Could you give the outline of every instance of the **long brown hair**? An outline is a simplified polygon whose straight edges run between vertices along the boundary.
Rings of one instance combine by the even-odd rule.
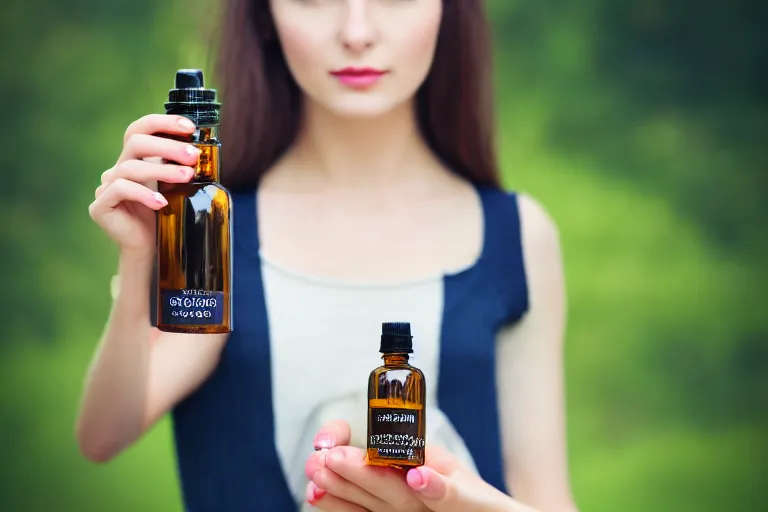
[[[222,99],[221,138],[223,142],[222,181],[233,190],[255,187],[261,176],[295,140],[301,120],[301,93],[288,68],[273,26],[268,0],[227,0],[224,9],[216,61],[216,75]],[[483,0],[443,0],[443,14],[434,61],[427,77],[417,94],[416,109],[423,136],[437,157],[448,167],[477,185],[500,186],[495,152],[491,66],[490,34]]]

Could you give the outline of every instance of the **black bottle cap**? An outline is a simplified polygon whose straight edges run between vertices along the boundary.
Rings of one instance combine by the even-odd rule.
[[[211,123],[218,124],[220,105],[217,100],[217,90],[204,87],[204,75],[202,71],[197,69],[181,69],[176,72],[174,86],[168,93],[168,102],[165,103],[166,113],[184,115],[196,121],[207,124]]]
[[[179,89],[200,88],[204,88],[204,78],[202,70],[192,69],[181,69],[176,72],[175,88]]]
[[[382,324],[380,352],[384,354],[391,353],[413,353],[412,346],[412,337],[410,327],[410,323],[406,322],[386,322]]]

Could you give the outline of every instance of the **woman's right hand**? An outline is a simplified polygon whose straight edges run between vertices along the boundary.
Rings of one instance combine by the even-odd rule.
[[[185,136],[193,134],[197,127],[184,116],[153,114],[138,119],[129,126],[125,133],[122,152],[115,165],[101,175],[101,185],[95,190],[95,199],[88,208],[90,216],[123,251],[149,252],[155,249],[155,211],[167,206],[167,201],[155,188],[158,181],[169,183],[185,183],[191,180],[200,152],[191,144],[154,135],[160,133]]]

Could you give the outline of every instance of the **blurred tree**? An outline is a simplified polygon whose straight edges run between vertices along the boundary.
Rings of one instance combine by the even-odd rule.
[[[5,184],[0,193],[8,215],[0,230],[0,250],[7,261],[0,269],[2,282],[13,283],[13,294],[3,294],[0,306],[20,313],[5,319],[5,340],[51,340],[72,327],[105,316],[109,307],[108,274],[114,271],[115,260],[99,230],[89,221],[87,209],[102,172],[112,166],[121,151],[123,131],[131,121],[145,114],[161,111],[165,93],[172,85],[174,68],[199,64],[196,60],[189,62],[187,49],[197,43],[195,35],[199,25],[190,22],[201,14],[175,2],[160,3],[150,0],[96,2],[85,0],[61,3],[39,0],[32,0],[6,5],[0,18],[0,43],[5,48],[6,68],[13,70],[13,79],[0,82],[0,90],[12,129],[5,132],[5,146],[10,149],[4,168]],[[189,23],[190,33],[179,32],[186,18]]]
[[[768,212],[768,204],[762,198],[768,188],[768,174],[764,171],[768,154],[766,119],[768,115],[768,72],[763,64],[768,55],[768,4],[755,0],[721,1],[599,0],[565,4],[550,1],[524,2],[512,0],[506,10],[499,1],[491,3],[499,15],[497,38],[501,50],[504,78],[553,107],[542,137],[552,148],[594,160],[596,169],[621,172],[645,186],[670,197],[724,247],[738,247],[762,261],[768,253],[768,244],[753,244],[761,236],[763,218]],[[530,94],[523,94],[519,101],[530,101]]]
[[[686,298],[692,316],[684,317],[681,309],[671,309],[679,318],[675,328],[650,328],[644,336],[656,331],[643,350],[647,377],[662,380],[666,388],[684,390],[680,406],[704,420],[717,423],[750,416],[768,407],[768,350],[765,343],[768,321],[763,313],[762,283],[768,282],[768,242],[764,235],[763,219],[768,215],[768,182],[767,163],[768,73],[763,63],[768,55],[768,3],[748,0],[726,3],[713,0],[683,2],[599,0],[566,3],[549,1],[529,2],[492,2],[499,51],[497,61],[507,147],[528,144],[574,162],[607,180],[622,179],[648,195],[665,197],[680,216],[693,223],[720,264],[677,284],[682,287],[724,294],[715,283],[722,282],[733,290],[709,301],[696,293]],[[645,256],[674,261],[671,244]],[[671,306],[675,297],[659,285],[657,303]],[[650,219],[636,218],[613,228],[635,230]],[[685,264],[691,268],[704,268],[700,255],[690,251]],[[722,317],[720,328],[696,319]]]

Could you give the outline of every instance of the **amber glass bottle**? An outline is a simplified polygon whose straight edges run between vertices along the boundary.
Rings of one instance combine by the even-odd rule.
[[[217,90],[204,88],[203,72],[183,69],[176,72],[175,87],[169,91],[166,113],[186,116],[194,122],[198,129],[187,138],[172,137],[193,144],[201,151],[195,175],[188,184],[158,183],[158,189],[169,203],[157,213],[157,326],[161,331],[202,334],[231,332],[233,327],[231,298],[232,280],[232,204],[229,192],[219,183],[221,143],[218,139],[220,105],[217,101]]]
[[[390,466],[403,469],[424,464],[425,432],[425,400],[426,392],[424,375],[421,370],[408,363],[412,351],[412,338],[409,322],[387,322],[382,325],[380,350],[384,364],[370,372],[368,391],[368,416],[367,463],[371,465]]]

